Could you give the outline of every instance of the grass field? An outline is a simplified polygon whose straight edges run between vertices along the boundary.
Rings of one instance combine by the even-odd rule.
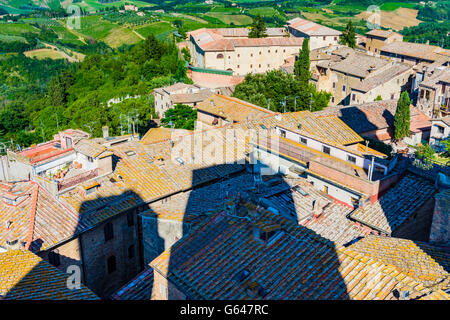
[[[0,41],[7,42],[17,42],[15,41],[24,42],[25,44],[26,40],[24,37],[8,35],[0,34]]]
[[[208,12],[207,15],[218,19],[224,23],[229,25],[232,21],[235,25],[247,25],[252,23],[252,18],[246,15],[232,15],[221,12]]]
[[[156,38],[160,39],[164,39],[168,37],[174,30],[176,30],[169,22],[161,21],[159,22],[153,23],[143,27],[135,29],[139,34],[146,38],[147,37],[152,33],[154,34]]]
[[[387,3],[382,3],[384,4],[380,6],[380,9],[384,11],[394,11],[400,8],[406,8],[415,9],[417,5],[416,3],[395,2],[385,2]]]
[[[56,51],[52,49],[48,48],[44,48],[42,49],[38,49],[24,52],[24,55],[31,58],[35,58],[40,60],[48,58],[55,60],[58,59],[62,59],[64,58],[63,54],[59,51]]]
[[[104,40],[108,45],[114,48],[116,48],[124,44],[133,44],[140,41],[141,39],[130,29],[126,27],[120,27],[122,28],[113,29],[111,32]]]
[[[108,21],[102,20],[100,16],[88,16],[82,17],[80,23],[81,29],[76,31],[81,34],[100,40],[104,39],[110,34],[111,30],[118,27],[118,26]]]
[[[0,26],[0,33],[2,34],[16,36],[21,36],[23,32],[24,33],[30,32],[34,33],[38,33],[41,31],[40,30],[30,25],[25,23],[15,24],[1,23]]]

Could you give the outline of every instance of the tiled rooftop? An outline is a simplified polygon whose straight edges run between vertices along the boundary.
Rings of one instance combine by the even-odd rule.
[[[386,52],[394,54],[402,55],[432,61],[443,60],[441,59],[448,60],[450,57],[450,50],[446,50],[435,46],[417,43],[397,41],[386,45],[380,48],[380,52]]]
[[[150,300],[152,292],[153,286],[153,278],[154,272],[152,268],[147,268],[139,274],[132,280],[113,294],[110,299],[117,300]]]
[[[321,25],[314,22],[310,21],[297,17],[287,22],[288,26],[310,36],[338,36],[342,34],[340,31]]]
[[[399,271],[409,276],[429,288],[437,288],[445,290],[450,288],[450,248],[433,246],[426,243],[396,238],[376,236],[371,235],[356,242],[350,246],[351,250],[380,261],[385,264],[394,266]]]
[[[384,84],[388,81],[412,69],[412,67],[406,64],[396,63],[387,69],[366,78],[362,81],[353,86],[352,85],[352,89],[363,92],[367,92]]]
[[[391,266],[344,247],[336,247],[332,242],[321,237],[307,228],[267,211],[260,209],[249,203],[242,203],[232,218],[226,212],[212,216],[210,221],[195,232],[177,242],[152,262],[151,266],[175,284],[192,299],[359,299],[394,299],[394,290],[401,292],[408,290],[411,298],[419,297],[432,291]],[[254,229],[273,230],[278,232],[270,243],[266,244],[254,239]],[[239,276],[245,268],[248,272],[244,280]],[[258,293],[252,293],[248,289],[258,287]]]
[[[68,275],[55,268],[37,256],[26,250],[12,250],[0,254],[0,300],[94,300],[98,300],[97,296],[82,284],[80,289],[69,289],[67,285],[67,279]]]
[[[198,110],[207,112],[232,121],[233,122],[237,122],[249,120],[257,120],[269,115],[273,115],[275,113],[265,108],[260,107],[239,99],[225,96],[219,94],[215,94],[208,99],[197,105]]]
[[[409,173],[403,178],[380,199],[373,204],[363,208],[359,208],[351,213],[350,217],[363,224],[376,229],[390,235],[422,206],[436,191],[433,183],[426,179],[411,173]]]

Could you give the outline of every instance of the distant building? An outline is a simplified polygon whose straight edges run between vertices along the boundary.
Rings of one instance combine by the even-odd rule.
[[[287,26],[288,31],[292,36],[296,37],[305,38],[309,38],[309,44],[310,50],[313,50],[319,48],[327,47],[331,45],[338,45],[342,32],[301,18],[295,18],[288,21]]]
[[[345,105],[372,102],[380,95],[385,100],[398,99],[402,91],[410,91],[414,72],[411,66],[372,56],[350,48],[341,46],[333,50],[327,51],[331,59],[318,61],[313,71],[312,79],[316,84],[317,89],[327,91],[332,94],[330,105]]]
[[[133,5],[125,5],[124,7],[125,11],[138,11],[138,7]]]
[[[303,39],[294,37],[286,37],[287,34],[284,28],[267,28],[268,37],[264,38],[248,38],[249,30],[245,28],[215,29],[203,29],[192,31],[188,34],[190,41],[189,45],[192,59],[191,61],[194,67],[209,69],[231,71],[236,75],[245,75],[249,73],[263,73],[270,70],[278,69],[285,61],[285,59],[299,52],[302,45]]]
[[[391,43],[398,41],[403,42],[403,35],[397,33],[390,30],[388,31],[378,29],[374,29],[366,33],[366,37],[365,46],[366,50],[375,54],[380,55],[380,49],[384,46]]]
[[[155,103],[155,111],[161,119],[163,118],[166,111],[172,107],[177,104],[185,104],[194,107],[198,106],[196,105],[209,97],[214,94],[215,90],[200,87],[200,86],[181,83],[177,83],[170,86],[154,89]]]
[[[431,45],[416,43],[396,41],[385,45],[380,48],[380,55],[394,60],[399,62],[403,62],[407,63],[411,65],[416,65],[422,62],[430,64],[436,62],[449,63],[450,59],[450,50],[443,49],[439,47]]]

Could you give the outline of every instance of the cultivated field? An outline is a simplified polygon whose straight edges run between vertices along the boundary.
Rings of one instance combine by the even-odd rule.
[[[413,9],[405,8],[400,8],[393,11],[381,11],[381,18],[380,23],[382,27],[389,28],[393,29],[397,31],[401,30],[406,27],[417,26],[421,21],[417,19],[417,15],[418,11]],[[373,13],[365,11],[356,16],[365,20],[369,19]]]
[[[233,15],[221,12],[211,12],[206,15],[209,16],[219,19],[221,21],[226,24],[230,24],[232,22],[236,25],[247,25],[252,23],[252,18],[246,15]]]

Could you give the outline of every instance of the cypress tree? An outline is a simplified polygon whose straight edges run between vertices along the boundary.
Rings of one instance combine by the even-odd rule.
[[[305,38],[302,45],[302,49],[300,50],[299,57],[294,66],[294,72],[295,76],[299,82],[302,89],[307,87],[309,83],[311,77],[310,68],[310,60],[309,39]]]
[[[408,94],[405,90],[401,95],[399,101],[398,99],[396,111],[394,118],[394,137],[397,141],[405,137],[409,136],[410,130],[410,106],[411,102]]]
[[[260,15],[258,15],[253,21],[251,26],[251,30],[249,33],[249,38],[260,38],[267,37],[266,31],[267,29],[264,21]]]
[[[341,44],[345,44],[349,46],[351,48],[355,48],[356,46],[356,33],[351,20],[347,23],[347,25],[344,31],[343,29],[343,34],[341,38]]]

